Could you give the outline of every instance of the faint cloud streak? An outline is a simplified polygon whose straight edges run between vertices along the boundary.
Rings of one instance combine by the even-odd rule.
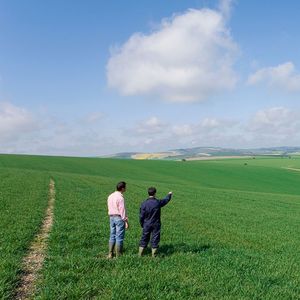
[[[8,102],[0,102],[0,140],[4,141],[6,140],[10,140],[22,138],[23,135],[37,130],[39,129],[39,125],[30,112],[28,112],[25,108],[19,107]]]
[[[248,85],[266,84],[270,87],[283,89],[290,92],[300,92],[300,74],[296,70],[295,65],[291,62],[286,62],[286,63],[273,67],[262,68],[249,76],[247,81]]]

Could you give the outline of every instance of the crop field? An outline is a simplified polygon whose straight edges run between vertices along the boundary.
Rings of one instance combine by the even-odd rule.
[[[0,168],[0,236],[0,299],[9,298],[17,283],[20,266],[22,259],[26,252],[26,249],[36,233],[42,221],[45,209],[46,209],[49,178],[45,173],[27,170],[9,169]]]
[[[87,158],[44,157],[0,155],[0,197],[1,253],[0,298],[10,299],[18,279],[21,259],[41,222],[47,203],[47,190],[50,177],[54,179],[56,188],[56,197],[54,209],[54,222],[48,242],[47,254],[33,299],[300,299],[300,170],[300,158],[280,158],[233,159],[210,161],[142,161]],[[139,206],[146,197],[147,188],[153,185],[157,187],[159,197],[164,197],[170,190],[175,194],[170,203],[162,209],[162,232],[159,256],[153,260],[148,252],[140,259],[137,254],[141,230],[138,219]],[[108,194],[114,191],[115,184],[123,179],[128,183],[125,196],[130,225],[125,238],[125,254],[117,259],[107,260],[109,229],[106,202]]]

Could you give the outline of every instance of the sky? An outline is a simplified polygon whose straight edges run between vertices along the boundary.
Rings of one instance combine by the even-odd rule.
[[[0,153],[7,153],[82,156],[99,156],[122,152],[154,152],[179,148],[202,147],[249,148],[284,146],[300,146],[300,40],[298,31],[300,27],[300,2],[295,0],[278,1],[236,0],[170,0],[162,1],[130,0],[126,1],[68,0],[0,0]]]

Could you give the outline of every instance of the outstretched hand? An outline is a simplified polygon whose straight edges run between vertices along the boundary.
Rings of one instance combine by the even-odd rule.
[[[171,191],[167,194],[172,195],[174,193]]]

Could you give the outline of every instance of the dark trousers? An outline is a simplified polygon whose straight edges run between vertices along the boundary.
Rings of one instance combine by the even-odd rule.
[[[161,228],[160,224],[144,224],[143,228],[142,235],[140,242],[140,247],[146,248],[150,240],[150,236],[151,238],[151,247],[154,248],[158,248],[160,240],[160,228]]]

